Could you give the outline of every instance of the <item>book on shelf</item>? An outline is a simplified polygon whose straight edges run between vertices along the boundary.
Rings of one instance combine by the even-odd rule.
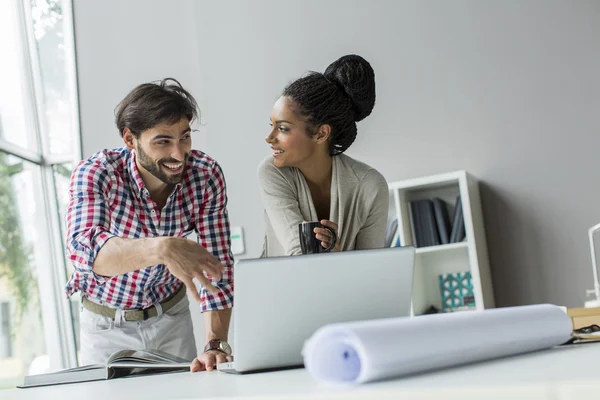
[[[440,244],[446,244],[450,243],[450,221],[446,203],[440,198],[437,197],[432,199],[435,215],[435,219],[440,241]]]
[[[102,364],[88,365],[44,374],[25,376],[23,385],[18,387],[23,388],[81,382],[112,379],[122,377],[165,372],[170,371],[188,371],[192,362],[167,353],[156,350],[121,350],[111,355],[106,364]]]
[[[421,233],[422,228],[419,228],[420,220],[418,214],[417,206],[416,202],[409,202],[409,211],[411,224],[411,228],[412,242],[415,247],[419,247],[423,245],[423,239]]]
[[[415,247],[417,247],[417,243],[415,227],[416,223],[415,218],[412,211],[412,204],[410,203],[407,205],[409,206],[408,215],[409,220],[409,224],[411,239],[411,244]]]
[[[444,200],[438,197],[434,197],[431,199],[421,199],[408,202],[408,222],[412,239],[412,245],[418,248],[462,242],[465,238],[465,231],[464,218],[461,197],[457,196],[453,213],[449,212],[448,203]],[[395,247],[398,239],[399,222],[395,217],[388,225],[386,236],[386,247]],[[451,213],[454,218],[450,218]]]
[[[398,218],[394,218],[388,225],[388,228],[386,234],[385,243],[385,247],[391,247],[394,243],[394,239],[397,237],[398,233]]]
[[[413,243],[418,247],[424,247],[438,245],[440,244],[434,213],[434,208],[432,200],[428,199],[423,199],[410,202],[410,208],[412,223],[414,230]]]
[[[450,238],[450,243],[457,243],[462,241],[465,237],[465,232],[464,219],[461,199],[460,195],[456,198],[456,203],[455,207],[451,233]]]

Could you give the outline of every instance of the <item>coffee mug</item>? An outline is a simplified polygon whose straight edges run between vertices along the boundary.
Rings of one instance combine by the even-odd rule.
[[[301,248],[302,254],[308,254],[323,253],[331,251],[335,246],[337,242],[337,234],[331,229],[322,225],[319,221],[312,221],[310,222],[304,222],[298,225]],[[324,248],[321,244],[321,240],[317,239],[314,230],[316,228],[321,228],[329,230],[331,232],[334,239],[332,244],[328,248]]]

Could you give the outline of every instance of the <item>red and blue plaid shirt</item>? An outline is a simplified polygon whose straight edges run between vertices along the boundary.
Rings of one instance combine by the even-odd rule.
[[[78,290],[95,302],[123,309],[142,309],[162,301],[177,290],[182,284],[163,264],[155,265],[114,277],[105,277],[95,274],[92,269],[95,258],[106,241],[113,237],[136,238],[167,236],[185,237],[195,231],[200,244],[217,257],[225,267],[220,282],[211,277],[212,284],[220,291],[214,296],[203,287],[200,291],[202,311],[231,308],[233,304],[233,257],[230,251],[230,234],[227,210],[226,185],[222,171],[216,161],[200,151],[191,150],[184,179],[176,185],[165,206],[160,210],[151,198],[141,178],[135,162],[135,153],[126,148],[111,150],[104,150],[83,161],[75,168],[70,181],[70,199],[67,209],[67,256],[74,267],[74,271],[66,287],[68,297]]]

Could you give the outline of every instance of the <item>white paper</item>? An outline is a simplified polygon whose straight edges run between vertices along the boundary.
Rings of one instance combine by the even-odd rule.
[[[556,305],[543,304],[530,306],[502,308],[479,311],[426,315],[413,318],[397,318],[326,325],[315,332],[305,344],[303,351],[305,367],[316,380],[327,382],[350,383],[362,383],[473,362],[539,350],[562,344],[569,340],[572,330],[571,318]]]

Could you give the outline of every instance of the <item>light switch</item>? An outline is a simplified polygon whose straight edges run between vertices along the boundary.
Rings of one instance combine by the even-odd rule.
[[[243,231],[242,227],[231,227],[231,250],[234,255],[244,254],[245,250],[243,236]]]

